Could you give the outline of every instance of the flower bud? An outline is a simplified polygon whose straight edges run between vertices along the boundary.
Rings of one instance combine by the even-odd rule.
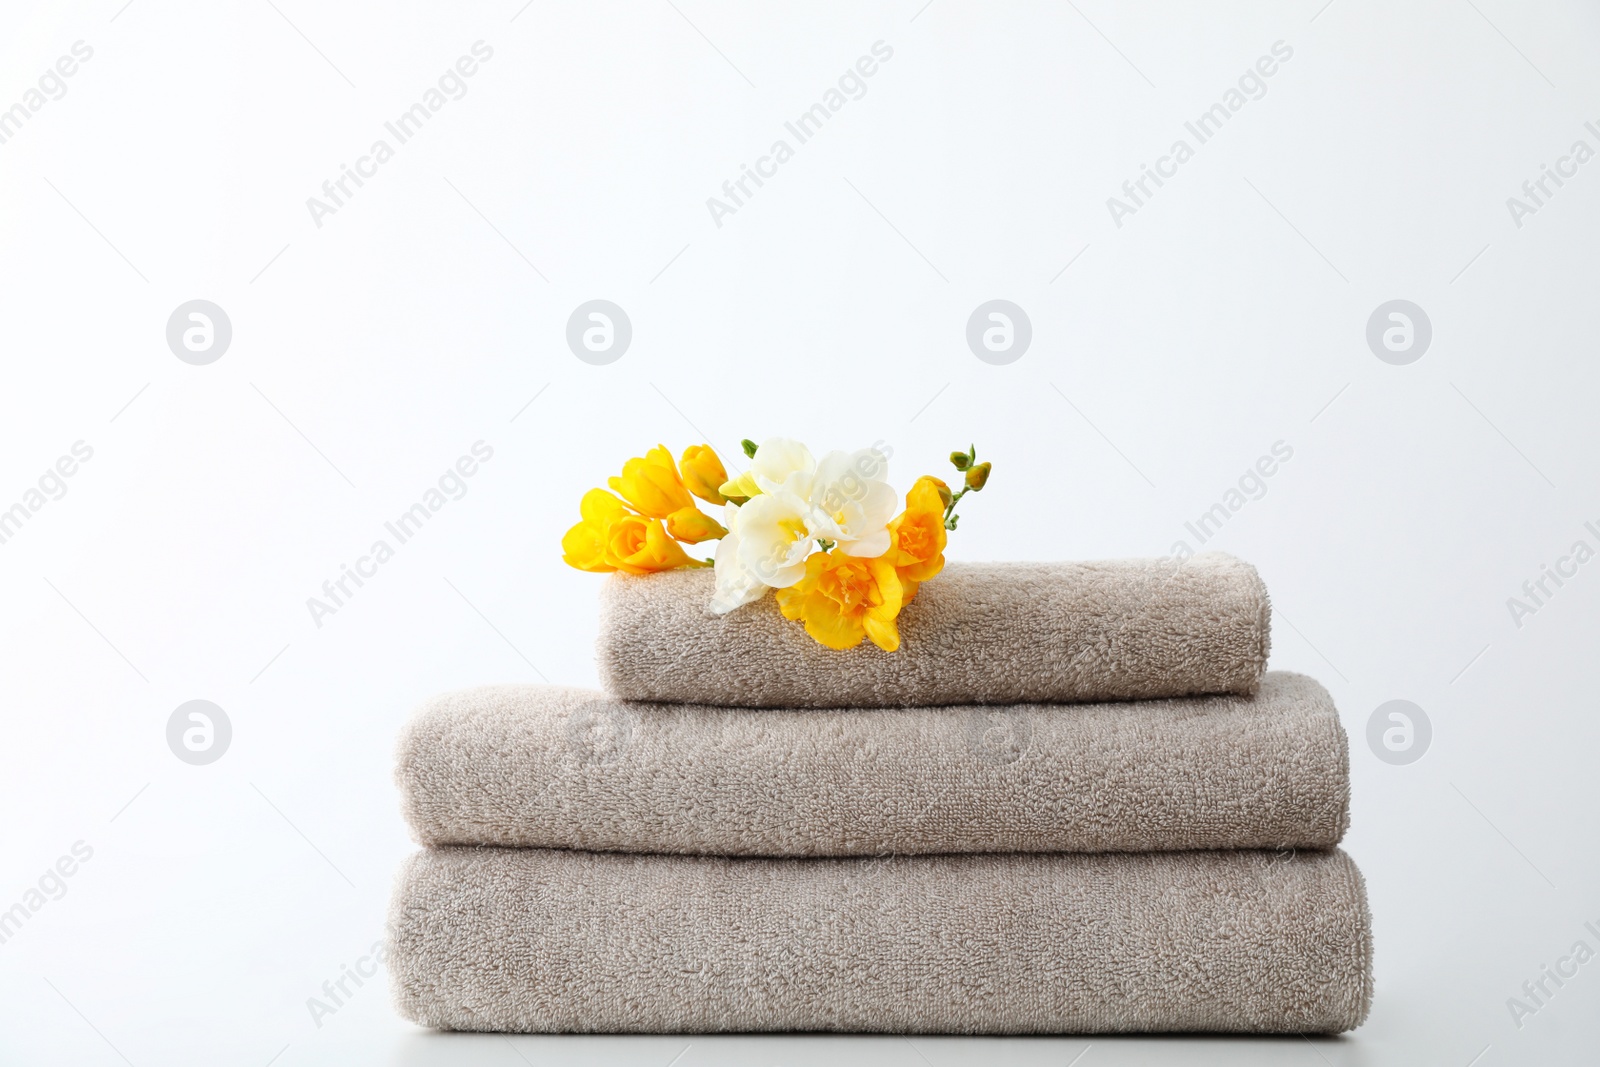
[[[709,445],[690,445],[684,452],[679,462],[679,470],[685,485],[694,495],[710,503],[719,505],[725,503],[726,499],[719,489],[728,479],[726,468]]]
[[[702,566],[687,556],[680,544],[671,538],[661,520],[628,513],[616,518],[606,531],[605,561],[616,569],[632,574],[646,574],[688,566]]]
[[[691,506],[671,514],[666,518],[666,530],[677,540],[693,544],[726,536],[727,530],[708,515]]]
[[[762,491],[751,473],[747,471],[736,478],[727,481],[720,486],[718,491],[726,500],[741,506],[755,496],[760,495]]]
[[[966,484],[972,491],[980,491],[986,483],[991,469],[991,463],[986,461],[967,470],[965,477]]]
[[[648,451],[645,456],[630,459],[625,463],[620,477],[611,477],[609,487],[640,513],[655,518],[664,519],[673,512],[693,505],[693,501],[671,456],[664,446],[659,446]]]
[[[950,461],[957,471],[966,471],[971,465],[971,456],[964,452],[954,451],[949,456]]]

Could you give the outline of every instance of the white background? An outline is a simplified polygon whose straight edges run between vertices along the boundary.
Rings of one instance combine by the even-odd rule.
[[[1590,562],[1518,628],[1505,603],[1597,523],[1594,319],[1600,162],[1591,162],[1518,228],[1505,202],[1600,119],[1600,14],[1591,5],[1489,1],[1178,4],[718,4],[703,0],[594,3],[25,2],[8,0],[0,33],[0,108],[12,105],[79,39],[94,55],[0,150],[0,507],[10,507],[79,439],[95,454],[0,550],[0,637],[5,699],[0,909],[15,903],[79,839],[94,855],[0,952],[0,1061],[76,1064],[546,1063],[957,1064],[979,1055],[1048,1065],[1174,1062],[1491,1065],[1592,1063],[1600,1030],[1600,961],[1589,963],[1518,1029],[1505,1002],[1600,922],[1594,664],[1600,562]],[[996,471],[951,544],[954,559],[1062,559],[1164,554],[1278,440],[1294,455],[1210,542],[1258,564],[1277,607],[1272,665],[1317,675],[1337,696],[1352,743],[1355,811],[1346,846],[1366,873],[1376,925],[1377,997],[1369,1023],[1342,1039],[591,1038],[429,1035],[396,1018],[378,980],[317,1027],[306,1002],[379,939],[393,870],[410,848],[390,778],[391,743],[407,710],[434,691],[502,680],[592,684],[597,578],[564,568],[557,545],[583,491],[648,447],[779,434],[825,449],[889,441],[899,487],[972,441]],[[479,439],[495,456],[410,544],[318,629],[305,605]],[[338,212],[315,226],[305,204],[480,39],[494,58]],[[880,39],[894,56],[746,205],[716,227],[705,204]],[[1293,58],[1121,228],[1105,204],[1279,40]],[[568,314],[593,297],[625,307],[635,339],[617,363],[587,366],[565,347]],[[1366,747],[1367,716],[1394,697],[1425,708],[1435,737],[1419,763],[1391,767]],[[963,339],[969,313],[993,297],[1025,308],[1034,342],[1008,367],[980,363]],[[224,707],[235,735],[218,763],[189,767],[166,747],[168,715],[196,697]],[[164,341],[172,309],[200,297],[226,309],[234,340],[211,366],[181,363]],[[1434,341],[1412,365],[1381,363],[1364,340],[1372,310],[1400,297],[1426,309]]]

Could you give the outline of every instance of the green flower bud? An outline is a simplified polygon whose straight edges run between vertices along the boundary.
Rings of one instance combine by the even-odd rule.
[[[971,458],[967,453],[957,451],[950,453],[949,459],[953,466],[959,471],[966,471],[971,465]]]
[[[743,439],[741,442],[742,449],[747,458],[753,458],[759,448],[756,443],[749,439]]]
[[[974,491],[982,490],[986,483],[991,469],[991,463],[986,461],[967,470],[965,477],[966,485]]]

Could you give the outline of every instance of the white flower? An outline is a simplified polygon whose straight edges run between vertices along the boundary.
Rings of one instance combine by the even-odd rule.
[[[798,582],[805,574],[805,559],[815,547],[815,535],[808,524],[811,509],[805,500],[788,492],[767,492],[752,499],[741,508],[739,556],[741,564],[764,584],[773,588],[785,588]]]
[[[888,522],[894,517],[899,495],[886,483],[887,456],[877,448],[827,454],[819,464],[803,443],[776,437],[761,444],[752,458],[749,477],[761,491],[741,507],[728,505],[724,524],[729,532],[719,543],[715,560],[716,590],[710,609],[720,615],[760,598],[767,587],[785,589],[804,578],[807,559],[821,538],[833,543],[850,556],[877,557],[889,549]]]
[[[816,469],[816,463],[807,447],[802,442],[781,438],[770,438],[759,446],[751,460],[750,472],[757,484],[764,493],[788,492],[803,499],[809,498],[811,479]]]
[[[807,523],[812,535],[835,543],[845,554],[860,557],[878,557],[888,550],[890,541],[887,525],[895,515],[900,497],[886,480],[888,458],[879,449],[871,448],[849,453],[838,451],[827,454],[817,466],[810,492],[811,513]]]
[[[785,588],[800,580],[805,572],[805,558],[813,550],[815,539],[809,520],[812,509],[810,501],[817,465],[808,448],[802,442],[772,437],[760,445],[751,460],[750,475],[762,492],[738,509],[737,571],[730,563],[730,587],[736,587],[734,574],[740,574],[745,582],[753,578],[769,588]]]
[[[742,509],[730,503],[725,506],[724,524],[729,532],[719,541],[715,555],[716,590],[709,609],[716,614],[725,614],[764,595],[767,587],[739,560],[740,532]]]

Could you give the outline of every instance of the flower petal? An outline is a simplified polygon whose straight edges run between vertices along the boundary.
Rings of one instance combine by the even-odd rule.
[[[726,614],[765,595],[767,587],[744,567],[739,557],[738,508],[730,503],[725,510],[730,532],[719,541],[715,556],[716,590],[708,608],[715,614]]]
[[[775,492],[789,482],[791,477],[798,474],[808,478],[815,470],[816,464],[809,450],[803,443],[790,439],[774,437],[762,443],[751,460],[750,472],[757,484],[767,493]]]
[[[881,527],[869,535],[858,540],[840,540],[839,548],[848,555],[858,557],[879,557],[889,550],[891,543],[889,531],[885,527]]]
[[[886,620],[881,619],[869,612],[863,617],[862,622],[866,635],[881,649],[886,652],[897,651],[900,641],[896,620],[892,617]]]
[[[860,618],[853,613],[845,613],[837,610],[837,603],[819,594],[812,594],[806,598],[804,608],[805,627],[808,634],[824,646],[837,650],[846,650],[860,644],[867,632]]]
[[[696,543],[725,536],[728,530],[693,505],[674,512],[667,517],[667,530],[676,539],[690,543]]]

